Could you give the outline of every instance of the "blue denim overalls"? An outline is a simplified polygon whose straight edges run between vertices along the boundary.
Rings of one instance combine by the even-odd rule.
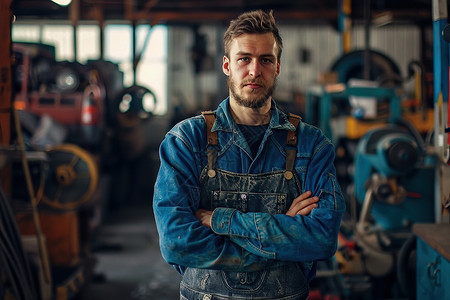
[[[214,115],[210,113],[204,113],[208,132],[208,164],[202,171],[200,178],[201,197],[200,208],[212,210],[218,207],[235,208],[243,212],[264,212],[272,214],[285,214],[294,199],[301,194],[301,183],[293,170],[297,140],[297,132],[288,132],[287,147],[286,170],[260,174],[241,174],[214,168],[217,158],[217,150],[213,148],[217,143],[217,132],[211,132],[211,127],[214,122]],[[308,284],[299,264],[295,262],[285,262],[277,261],[269,268],[257,271],[245,272],[235,272],[207,269],[187,268],[183,276],[180,288],[181,299],[195,300],[216,299],[280,299],[293,300],[308,299]],[[298,117],[291,115],[290,120],[297,127],[299,121]]]

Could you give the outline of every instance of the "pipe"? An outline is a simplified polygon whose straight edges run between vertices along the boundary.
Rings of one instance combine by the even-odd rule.
[[[350,52],[351,46],[351,16],[350,18],[351,12],[351,0],[340,0],[339,19],[339,27],[341,34],[341,50],[342,54],[346,54],[346,53]]]
[[[370,50],[370,30],[371,18],[370,14],[371,10],[371,0],[365,0],[364,5],[364,18],[365,24],[364,28],[365,32],[364,58],[364,71],[363,78],[366,80],[370,80],[371,62],[370,55],[371,57]]]

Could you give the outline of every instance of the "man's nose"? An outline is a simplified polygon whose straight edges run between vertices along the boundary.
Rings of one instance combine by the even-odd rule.
[[[254,60],[250,63],[249,68],[249,75],[255,77],[257,77],[261,75],[261,68],[260,63],[256,60]]]

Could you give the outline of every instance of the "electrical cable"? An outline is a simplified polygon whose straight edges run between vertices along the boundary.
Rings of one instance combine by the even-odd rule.
[[[39,253],[42,261],[44,274],[44,278],[47,284],[51,282],[50,265],[46,247],[41,227],[39,216],[37,209],[37,200],[34,192],[34,188],[32,182],[28,162],[26,158],[25,147],[21,129],[19,117],[17,111],[13,105],[13,117],[18,141],[20,148],[22,163],[28,193],[30,198],[30,202],[35,230],[38,243]]]
[[[11,257],[7,254],[10,254],[7,249],[5,251],[4,246],[2,240],[0,240],[0,260],[1,264],[0,265],[4,265],[4,270],[6,277],[10,284],[9,285],[12,290],[12,292],[15,296],[15,299],[27,299],[21,295],[20,290],[21,292],[20,285],[20,279],[16,278],[18,277],[16,272],[13,272],[14,268],[10,265],[11,259]],[[26,289],[22,289],[23,292]]]
[[[5,232],[2,224],[0,224],[0,230],[1,236],[0,243],[0,247],[5,254],[7,261],[13,271],[14,270],[16,271],[13,273],[14,277],[20,278],[19,282],[24,282],[24,292],[30,290],[26,288],[27,277],[25,271],[23,267],[26,261],[19,257],[17,253],[19,248],[14,248],[14,247],[9,239],[9,237]]]
[[[33,285],[32,283],[31,276],[27,276],[30,272],[21,244],[18,244],[10,240],[14,240],[17,242],[19,234],[18,231],[11,230],[8,232],[6,228],[13,229],[11,224],[16,224],[10,213],[8,216],[4,213],[9,211],[3,194],[2,192],[2,201],[0,201],[0,207],[3,214],[1,219],[5,221],[0,223],[0,247],[2,250],[2,256],[4,260],[5,267],[8,267],[10,280],[14,282],[14,278],[17,278],[19,289],[25,296],[18,299],[33,299],[32,295],[33,295],[31,286]],[[4,226],[5,224],[10,226]]]
[[[3,191],[0,186],[0,263],[3,267],[2,269],[12,293],[16,300],[33,300],[37,298],[38,293],[31,274],[30,267],[26,258],[22,245],[19,232],[14,219],[11,208]]]
[[[15,221],[13,212],[6,199],[6,196],[0,188],[1,198],[3,201],[0,202],[1,213],[3,213],[2,220],[9,220],[8,222],[4,222],[7,226],[8,231],[3,231],[5,232],[4,237],[8,236],[13,239],[11,247],[15,256],[17,256],[18,260],[26,261],[25,253],[23,250],[22,242],[20,236],[19,230]],[[27,273],[31,274],[29,267]],[[0,222],[0,230],[3,226]],[[28,280],[31,281],[31,277],[29,277]]]
[[[416,243],[417,237],[416,235],[412,235],[402,246],[399,252],[398,257],[396,268],[397,277],[401,291],[405,295],[411,300],[416,299],[416,294],[415,289],[409,288],[412,286],[416,286],[416,273],[414,269],[410,265],[411,257],[412,255],[414,259],[415,252],[417,247]]]

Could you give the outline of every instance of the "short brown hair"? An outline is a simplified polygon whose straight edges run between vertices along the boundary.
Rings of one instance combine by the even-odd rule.
[[[283,48],[282,39],[279,33],[279,30],[273,15],[273,11],[267,12],[260,10],[248,12],[242,14],[235,19],[231,21],[229,26],[227,30],[224,35],[224,52],[226,56],[229,56],[230,46],[233,39],[243,34],[253,34],[258,33],[262,34],[267,33],[272,33],[275,39],[277,45],[278,51],[278,56],[277,54],[278,61],[281,57],[282,49]]]

